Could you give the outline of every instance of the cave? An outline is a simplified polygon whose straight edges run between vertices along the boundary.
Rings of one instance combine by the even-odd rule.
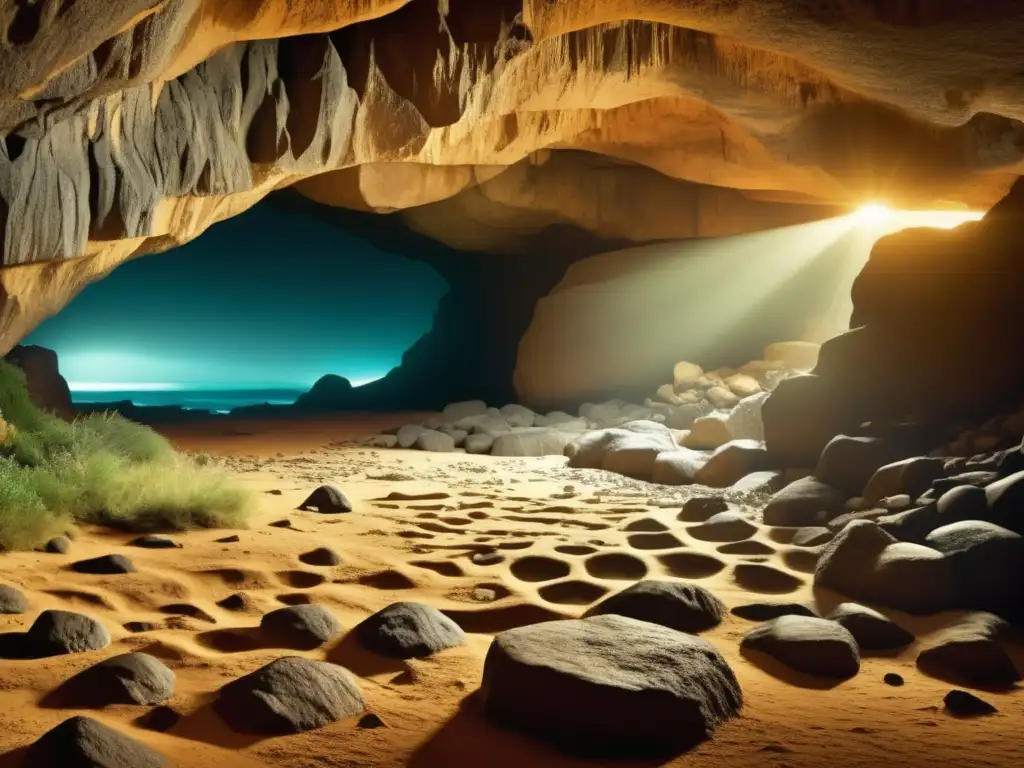
[[[1024,82],[1019,71],[1024,8],[1017,0],[721,0],[290,0],[14,0],[0,3],[0,254],[0,624],[0,700],[12,723],[0,737],[0,764],[147,766],[497,766],[752,764],[772,755],[797,768],[890,761],[926,768],[971,752],[990,766],[1019,765],[1022,750],[1005,725],[1023,713],[1024,396],[1018,359],[1024,340]],[[207,387],[245,391],[242,399],[192,408],[185,393]],[[157,398],[86,397],[113,381],[137,393],[175,383]]]

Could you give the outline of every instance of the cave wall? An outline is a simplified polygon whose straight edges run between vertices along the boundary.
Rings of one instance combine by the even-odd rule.
[[[1017,61],[1024,9],[1012,0],[976,4],[809,3],[799,0],[732,3],[638,0],[591,2],[436,0],[171,0],[158,5],[138,0],[21,3],[0,1],[0,134],[0,219],[4,228],[0,304],[0,347],[8,349],[37,322],[125,259],[178,245],[278,188],[326,174],[302,186],[323,203],[390,211],[435,204],[408,217],[420,231],[464,248],[481,244],[444,224],[470,211],[496,252],[512,250],[501,230],[518,240],[556,223],[572,223],[605,237],[658,238],[685,220],[696,233],[731,234],[764,226],[757,205],[849,204],[881,194],[898,204],[989,206],[1008,187],[1024,157],[1024,89]],[[634,171],[601,171],[602,178],[622,177],[620,189],[586,198],[561,169],[538,173],[518,165],[554,150],[581,150],[656,171],[683,186],[677,194],[645,195]],[[632,189],[646,214],[632,227],[624,190]],[[71,260],[81,262],[70,268],[38,268]],[[693,184],[713,188],[688,196]],[[790,222],[816,215],[803,209]],[[595,178],[584,161],[581,178]],[[567,191],[582,200],[568,206]]]

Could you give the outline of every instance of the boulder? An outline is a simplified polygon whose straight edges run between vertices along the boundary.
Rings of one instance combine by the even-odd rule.
[[[666,427],[677,430],[691,430],[698,419],[710,415],[714,410],[710,403],[701,396],[696,402],[685,402],[672,408],[666,421]]]
[[[1012,531],[1024,535],[1024,470],[1006,477],[988,486],[985,491],[989,509],[986,519]]]
[[[888,651],[905,647],[916,640],[914,635],[880,613],[870,608],[854,603],[841,603],[828,617],[848,630],[853,635],[861,651]]]
[[[1014,621],[1024,620],[1024,536],[986,521],[967,520],[950,524],[933,530],[924,541],[927,545],[945,554],[951,565],[958,595],[958,606],[965,609],[987,611]]]
[[[785,486],[782,472],[769,470],[748,474],[734,483],[730,488],[733,492],[741,494],[774,494]]]
[[[266,735],[294,734],[322,727],[346,718],[362,714],[366,710],[363,694],[355,677],[343,667],[326,662],[297,657],[283,657],[221,687],[213,708],[233,730],[243,733]]]
[[[718,543],[742,541],[748,539],[757,533],[759,527],[738,511],[730,510],[715,514],[705,522],[687,529],[689,535],[698,540]]]
[[[524,406],[516,404],[508,404],[499,409],[502,418],[512,427],[530,427],[534,426],[537,415],[530,409]]]
[[[590,608],[584,617],[612,614],[659,625],[682,632],[694,634],[713,628],[721,623],[724,613],[724,606],[712,593],[702,586],[688,583],[651,580],[645,580],[636,583]]]
[[[343,628],[331,612],[322,606],[313,604],[302,604],[280,608],[264,615],[261,620],[260,626],[262,631],[270,641],[282,647],[307,650],[319,647],[338,635]]]
[[[465,440],[469,433],[465,430],[448,425],[442,425],[437,431],[449,436],[454,442],[455,447],[459,447],[463,445]]]
[[[431,452],[453,452],[455,449],[455,439],[450,435],[437,430],[423,430],[416,439],[415,448],[421,450]]]
[[[812,477],[807,477],[790,484],[771,497],[764,510],[764,524],[774,526],[796,527],[821,526],[842,513],[846,496],[843,492]]]
[[[704,371],[699,365],[685,361],[680,361],[674,366],[673,373],[673,386],[677,394],[695,386],[700,379],[704,376]]]
[[[464,448],[468,454],[481,455],[490,454],[495,440],[493,436],[488,434],[474,434],[467,436],[464,442]]]
[[[588,425],[587,419],[574,416],[563,411],[553,411],[543,415],[537,415],[533,426],[540,427],[564,426],[573,428],[586,429]]]
[[[497,724],[524,732],[572,752],[607,756],[682,752],[711,737],[717,726],[740,712],[743,696],[734,674],[720,653],[709,642],[676,630],[622,616],[604,615],[581,620],[549,621],[508,630],[495,636],[486,658],[480,692],[485,716]]]
[[[495,456],[515,457],[534,456],[563,456],[566,448],[577,436],[560,430],[551,428],[536,427],[519,429],[495,436],[490,453]]]
[[[726,410],[730,409],[737,405],[740,398],[728,388],[724,386],[713,386],[706,391],[705,395],[714,408]]]
[[[744,373],[737,373],[724,379],[724,383],[728,388],[736,397],[741,399],[751,397],[762,393],[762,387],[756,378]]]
[[[989,715],[998,712],[997,708],[969,692],[957,689],[947,693],[943,700],[946,710],[957,717],[975,717]]]
[[[888,464],[881,467],[872,475],[861,495],[866,506],[873,506],[883,498],[902,494],[906,494],[915,499],[927,490],[934,480],[942,476],[944,469],[943,459],[928,457],[916,457]]]
[[[707,459],[705,455],[697,451],[685,448],[678,449],[659,453],[655,460],[651,479],[653,483],[673,486],[688,485],[695,482],[695,478]]]
[[[814,475],[823,482],[844,491],[850,496],[859,496],[873,475],[890,460],[891,448],[887,442],[879,438],[838,435],[828,442],[818,460]]]
[[[671,432],[665,425],[649,421],[633,421],[620,427],[586,433],[568,444],[565,449],[565,455],[569,457],[568,467],[577,468],[598,468],[635,478],[649,480],[653,478],[655,460],[660,453],[679,449]]]
[[[301,394],[294,403],[294,408],[310,411],[326,412],[345,409],[352,402],[353,386],[348,379],[334,374],[327,374],[318,379],[308,392]]]
[[[67,421],[72,421],[76,414],[72,401],[69,385],[59,371],[59,362],[56,352],[47,348],[35,345],[17,345],[5,357],[6,362],[20,368],[25,374],[26,388],[32,403],[42,410],[47,411]]]
[[[831,589],[856,600],[883,605],[917,615],[935,613],[955,607],[957,599],[951,564],[942,553],[930,548],[910,543],[899,542],[870,521],[855,521],[842,530],[832,541],[822,547],[815,570],[814,585]]]
[[[794,467],[810,467],[816,464],[824,447],[833,437],[860,422],[836,407],[836,395],[828,382],[815,375],[803,375],[783,380],[764,402],[761,411],[764,433],[765,446],[777,466]]]
[[[469,417],[487,415],[489,412],[486,403],[480,400],[473,400],[448,404],[442,411],[441,415],[444,420],[450,423],[455,423],[462,419]]]
[[[745,397],[733,408],[726,418],[726,426],[732,438],[737,439],[748,439],[763,442],[764,438],[764,431],[761,413],[763,405],[768,396],[766,392]]]
[[[694,483],[716,488],[727,488],[744,477],[754,472],[767,470],[771,468],[767,453],[761,444],[751,440],[732,440],[715,450],[695,476]]]
[[[103,625],[91,617],[77,613],[59,610],[47,610],[39,615],[26,634],[27,645],[35,652],[41,655],[57,655],[101,650],[109,645],[111,641],[110,634]]]
[[[323,485],[315,489],[297,509],[304,511],[313,511],[323,514],[347,513],[352,511],[352,505],[341,490],[332,485]]]
[[[391,449],[398,447],[398,439],[397,435],[381,434],[373,437],[368,440],[367,445],[372,448]]]
[[[936,502],[930,502],[923,506],[884,515],[876,519],[876,523],[884,530],[900,540],[923,544],[928,534],[935,529],[942,526],[943,522],[938,514]]]
[[[28,608],[28,601],[22,592],[12,586],[4,585],[0,585],[0,614],[13,615],[24,613]]]
[[[415,447],[418,437],[427,429],[423,425],[415,424],[410,424],[400,427],[396,435],[398,448],[409,449]]]
[[[377,653],[394,658],[403,659],[426,657],[443,650],[460,645],[465,642],[465,634],[456,623],[433,607],[413,602],[397,602],[368,617],[353,630],[360,643],[366,648]]]
[[[694,496],[685,502],[677,518],[682,522],[703,523],[715,515],[729,510],[730,506],[723,498],[716,496]]]
[[[957,623],[938,632],[929,639],[917,659],[917,665],[923,672],[937,678],[974,687],[1011,688],[1022,678],[1010,657],[1000,643],[999,638],[1006,628],[1005,622],[996,616],[985,613],[976,613],[964,617]]]
[[[698,418],[693,421],[691,430],[685,441],[684,446],[688,448],[702,450],[713,450],[729,442],[733,437],[728,425],[728,416],[720,413],[712,413]]]
[[[985,519],[988,515],[988,505],[987,494],[984,489],[972,486],[956,486],[943,493],[937,500],[937,514],[943,525],[966,520],[978,520]]]
[[[791,542],[794,546],[805,547],[812,547],[827,543],[833,539],[835,535],[833,531],[826,527],[805,527],[796,532]]]
[[[813,676],[845,679],[856,675],[860,667],[859,650],[854,636],[840,624],[823,619],[804,616],[786,615],[772,620],[753,629],[741,641],[741,652],[755,651],[766,654],[782,664],[796,671]]]
[[[47,732],[27,749],[24,760],[25,765],[44,767],[51,766],[65,768],[170,768],[171,763],[162,755],[144,744],[94,719],[82,716],[74,716]]]
[[[64,689],[74,700],[72,706],[89,706],[100,707],[117,704],[136,705],[153,705],[162,703],[173,696],[175,688],[175,674],[160,660],[146,653],[134,652],[111,657],[81,672],[65,684]]]
[[[512,425],[501,416],[487,415],[486,416],[476,417],[472,419],[473,423],[468,426],[468,431],[477,434],[490,434],[496,437],[512,430]],[[460,422],[458,426],[462,428],[464,422]]]

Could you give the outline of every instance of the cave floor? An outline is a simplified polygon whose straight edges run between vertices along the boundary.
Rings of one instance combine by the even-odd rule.
[[[403,417],[331,419],[312,422],[176,427],[167,433],[182,448],[224,456],[227,467],[258,492],[259,509],[237,543],[218,543],[224,531],[198,531],[174,536],[182,549],[148,550],[125,546],[131,536],[94,529],[81,532],[68,555],[17,553],[4,555],[4,581],[25,590],[32,606],[26,615],[0,617],[0,632],[25,631],[40,610],[55,608],[90,613],[111,628],[114,644],[105,651],[31,661],[0,661],[1,766],[19,764],[21,748],[73,713],[41,704],[44,696],[73,674],[113,654],[140,650],[161,658],[177,674],[177,691],[168,704],[184,716],[169,733],[155,733],[132,724],[147,708],[120,706],[89,713],[165,753],[177,766],[466,766],[495,768],[594,765],[560,755],[525,737],[501,731],[482,721],[473,700],[492,633],[523,624],[577,616],[602,597],[644,577],[696,579],[730,607],[753,602],[804,602],[827,612],[839,597],[810,588],[814,554],[788,544],[789,531],[763,527],[741,547],[697,540],[677,518],[682,502],[695,491],[650,485],[596,471],[569,470],[563,458],[515,459],[366,449],[344,444],[409,419]],[[713,740],[674,760],[615,763],[621,766],[933,766],[937,764],[1019,765],[1019,728],[1024,719],[1024,693],[981,693],[1000,710],[994,717],[958,720],[943,711],[942,699],[952,686],[915,669],[916,645],[896,656],[864,658],[859,675],[839,684],[757,667],[739,654],[739,641],[754,624],[729,615],[719,628],[704,634],[732,664],[746,696],[743,714],[720,727]],[[391,661],[340,645],[299,655],[338,661],[360,676],[368,707],[385,726],[366,730],[350,720],[300,735],[259,739],[229,731],[208,705],[221,685],[290,652],[248,642],[263,613],[286,604],[313,602],[329,607],[346,628],[399,599],[425,602],[448,612],[470,633],[468,644],[420,661]],[[314,487],[327,481],[341,487],[353,503],[354,513],[332,516],[294,510]],[[86,576],[66,569],[71,561],[117,552],[130,556],[139,572],[120,576]],[[954,613],[925,618],[895,617],[922,640],[956,618]],[[304,565],[298,555],[326,545],[341,555],[342,564],[327,568]],[[216,603],[240,591],[247,597],[243,612],[227,611]],[[494,549],[506,558],[499,564],[475,565],[470,556]],[[135,635],[120,627],[130,621],[152,621],[158,628]],[[898,672],[907,684],[897,689],[882,683],[885,673]],[[733,499],[755,510],[760,498]],[[175,616],[160,609],[178,603]]]

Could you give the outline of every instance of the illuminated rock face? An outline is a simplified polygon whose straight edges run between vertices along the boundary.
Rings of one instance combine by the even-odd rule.
[[[1024,91],[1017,60],[1024,8],[1011,0],[990,3],[768,0],[751,3],[686,0],[292,0],[90,0],[0,4],[0,73],[0,189],[4,268],[0,273],[0,351],[4,351],[87,284],[130,257],[177,246],[285,184],[331,206],[400,211],[411,228],[464,249],[514,253],[525,237],[552,223],[571,224],[601,237],[643,242],[656,239],[731,234],[832,216],[835,208],[877,197],[901,206],[991,205],[1004,193],[1024,156]]]

